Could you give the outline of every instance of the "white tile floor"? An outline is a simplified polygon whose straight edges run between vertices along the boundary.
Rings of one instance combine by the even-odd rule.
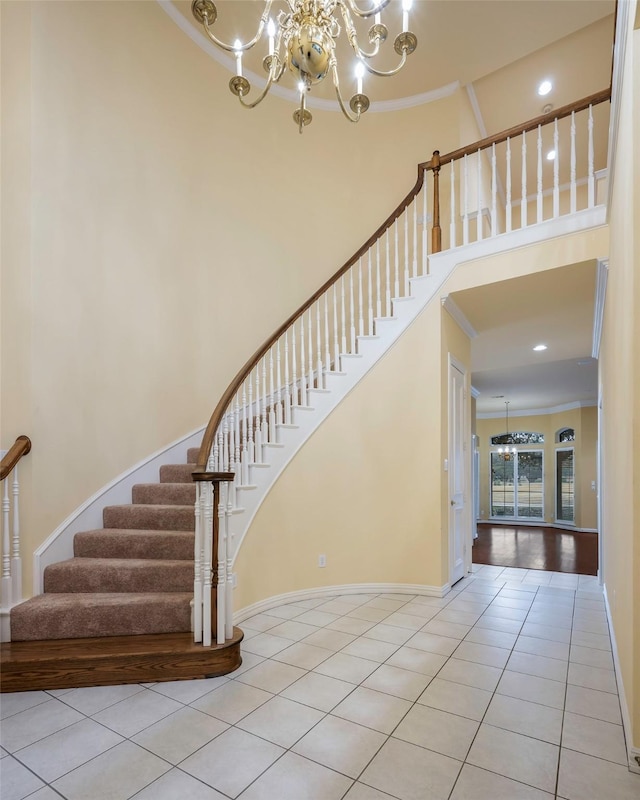
[[[357,594],[298,602],[272,609],[244,621],[243,666],[230,676],[208,680],[21,693],[2,695],[1,773],[2,800],[127,800],[343,800],[639,800],[640,776],[627,771],[625,745],[602,593],[593,577],[476,566],[473,573],[443,599],[403,594]]]

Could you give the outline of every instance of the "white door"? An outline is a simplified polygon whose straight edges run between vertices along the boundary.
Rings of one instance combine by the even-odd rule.
[[[448,463],[449,485],[449,516],[450,586],[461,579],[466,573],[467,510],[466,506],[466,483],[465,479],[467,472],[465,461],[466,451],[465,410],[466,404],[465,377],[463,371],[450,360],[449,369],[449,459]]]

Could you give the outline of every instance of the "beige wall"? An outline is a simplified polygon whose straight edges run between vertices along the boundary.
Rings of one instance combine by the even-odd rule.
[[[640,339],[640,282],[636,274],[640,259],[640,160],[637,155],[640,132],[640,30],[627,32],[627,54],[622,84],[616,160],[610,214],[611,244],[608,280],[600,360],[600,380],[602,388],[602,440],[604,467],[602,491],[603,511],[603,564],[604,580],[612,616],[626,699],[632,725],[632,741],[627,743],[640,749],[640,441],[638,432],[640,416],[640,368],[638,343]]]
[[[546,441],[540,445],[520,446],[516,449],[529,449],[542,450],[544,454],[544,522],[554,523],[556,519],[555,496],[555,452],[558,447],[573,447],[575,468],[575,527],[583,529],[597,529],[597,492],[590,486],[597,476],[596,464],[597,440],[597,410],[594,406],[547,414],[520,416],[510,415],[509,426],[511,432],[518,430],[543,433]],[[480,517],[484,519],[490,518],[490,453],[493,449],[490,444],[491,437],[505,433],[505,418],[477,419],[477,431],[479,438],[480,460]],[[555,443],[556,434],[560,429],[571,426],[576,432],[576,441],[564,445]]]
[[[361,245],[413,185],[418,164],[438,146],[447,151],[459,145],[460,112],[467,102],[463,92],[431,105],[392,114],[368,114],[358,126],[348,124],[339,113],[315,112],[313,124],[300,137],[291,119],[293,106],[273,96],[252,113],[239,108],[227,88],[229,75],[178,29],[156,2],[6,2],[2,2],[2,257],[2,448],[24,432],[33,439],[33,451],[22,467],[25,553],[30,554],[74,509],[113,478],[159,448],[205,424],[218,397],[238,368],[268,335]],[[30,558],[25,558],[25,590],[30,592]]]

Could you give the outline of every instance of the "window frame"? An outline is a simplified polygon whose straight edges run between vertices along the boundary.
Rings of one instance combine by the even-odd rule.
[[[545,451],[544,447],[525,448],[521,445],[522,449],[517,449],[516,454],[511,456],[514,462],[514,500],[513,504],[514,514],[511,516],[499,516],[492,513],[494,505],[493,498],[493,476],[492,471],[493,467],[492,458],[493,455],[500,455],[496,446],[489,451],[489,519],[492,521],[512,521],[545,522]],[[518,463],[520,455],[525,453],[539,453],[541,456],[542,515],[540,517],[534,516],[520,516],[518,513]]]
[[[575,446],[561,446],[554,449],[554,496],[555,522],[558,524],[576,526],[576,471]],[[573,516],[572,520],[560,519],[558,512],[559,511],[558,504],[559,496],[558,491],[559,487],[558,478],[558,454],[561,452],[568,452],[572,451],[573,479]]]

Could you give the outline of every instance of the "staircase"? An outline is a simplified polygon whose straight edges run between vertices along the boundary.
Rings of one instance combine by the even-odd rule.
[[[230,670],[219,668],[220,650],[213,647],[208,659],[203,648],[193,647],[191,629],[191,607],[194,573],[194,507],[196,488],[192,480],[194,463],[161,466],[159,483],[134,485],[131,504],[103,508],[103,528],[75,534],[73,544],[74,558],[47,566],[44,572],[44,593],[13,607],[11,614],[12,645],[2,647],[2,691],[14,691],[20,688],[48,688],[159,679],[171,663],[171,677],[201,677]],[[239,630],[228,649],[236,651],[234,658],[224,653],[222,660],[233,668],[239,664]],[[183,674],[176,674],[176,655],[194,662]],[[29,673],[28,686],[20,682],[20,674]],[[188,451],[187,458],[194,462],[198,449]],[[140,658],[149,662],[140,673]],[[132,671],[131,657],[138,666]],[[95,658],[87,663],[89,653]]]

